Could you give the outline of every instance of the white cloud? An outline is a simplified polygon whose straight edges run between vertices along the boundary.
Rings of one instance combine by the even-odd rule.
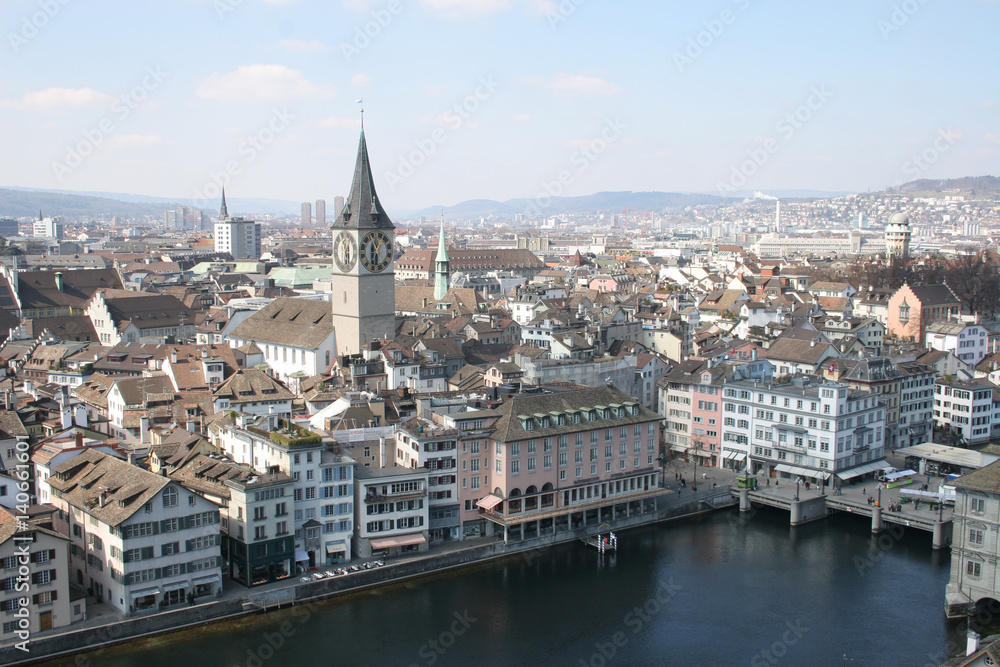
[[[320,121],[320,126],[325,128],[342,129],[360,129],[360,118],[346,118],[330,117]]]
[[[115,98],[98,92],[90,88],[71,89],[67,88],[50,88],[39,91],[27,92],[20,99],[0,101],[0,107],[47,113],[63,112],[71,109],[90,108],[99,108],[109,106]]]
[[[518,114],[512,117],[515,122],[523,123],[531,121],[532,118],[530,114]]]
[[[276,43],[282,49],[293,52],[319,52],[324,51],[328,48],[324,43],[318,40],[312,40],[308,41],[302,40],[282,39]]]
[[[547,79],[537,76],[528,77],[524,80],[529,83],[542,86],[559,96],[568,97],[617,95],[623,92],[619,86],[602,78],[580,74],[573,75],[560,72]]]
[[[372,80],[370,76],[364,73],[359,73],[350,78],[350,82],[352,86],[359,87],[366,87],[371,84]]]
[[[996,144],[1000,144],[1000,133],[988,133],[984,135],[984,141],[987,143]]]
[[[286,100],[290,98],[328,98],[337,91],[329,85],[310,82],[300,71],[279,65],[255,64],[241,66],[236,70],[227,74],[214,73],[202,80],[196,90],[197,95],[205,99],[224,101],[276,100]]]

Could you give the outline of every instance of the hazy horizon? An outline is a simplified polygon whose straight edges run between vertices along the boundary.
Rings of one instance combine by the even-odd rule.
[[[96,6],[64,0],[11,0],[0,11],[7,43],[0,51],[6,77],[0,82],[0,133],[9,156],[0,168],[0,181],[19,187],[201,199],[212,209],[221,181],[232,198],[312,201],[347,194],[353,170],[364,98],[366,136],[377,188],[385,207],[409,211],[479,199],[530,198],[547,195],[582,196],[607,191],[702,192],[801,190],[865,192],[920,178],[944,178],[995,173],[1000,146],[999,90],[991,66],[997,57],[990,30],[1000,20],[1000,3],[977,0],[943,3],[854,0],[827,6],[733,0],[712,6],[638,2],[519,0],[179,0],[150,6],[111,0]]]

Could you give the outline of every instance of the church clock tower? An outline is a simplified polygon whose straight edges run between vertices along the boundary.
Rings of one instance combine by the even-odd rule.
[[[393,338],[396,330],[393,261],[394,226],[379,202],[372,178],[364,132],[362,128],[351,191],[333,226],[332,314],[338,356],[360,354],[361,346],[377,338]]]

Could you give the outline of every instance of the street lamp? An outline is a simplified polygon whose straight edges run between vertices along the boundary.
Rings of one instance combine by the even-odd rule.
[[[800,477],[796,477],[796,482],[795,480],[796,487],[794,500],[797,501],[799,500],[799,488],[801,479]]]

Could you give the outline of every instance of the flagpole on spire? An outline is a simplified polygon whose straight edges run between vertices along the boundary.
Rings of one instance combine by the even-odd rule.
[[[361,98],[356,101],[356,103],[361,105],[360,114],[361,112],[361,128],[363,132],[364,114],[364,102],[363,98]]]

